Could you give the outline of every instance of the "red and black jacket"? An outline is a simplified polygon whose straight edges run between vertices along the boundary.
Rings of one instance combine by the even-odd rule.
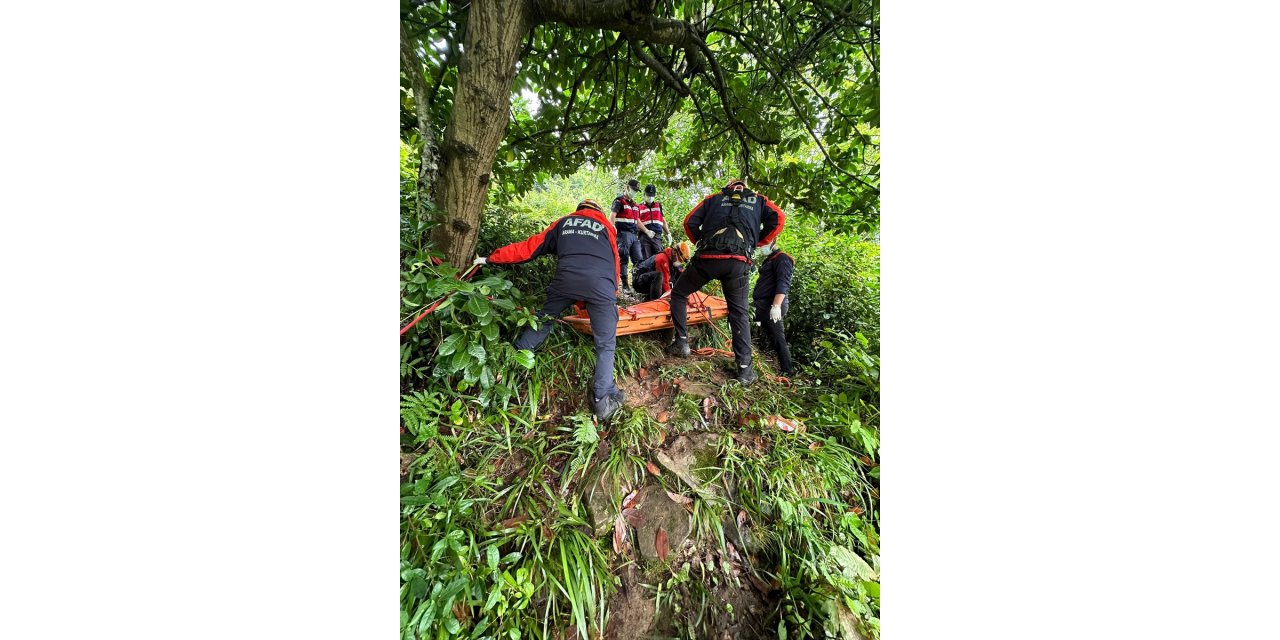
[[[494,264],[520,264],[548,254],[557,256],[556,274],[547,291],[578,300],[601,300],[616,301],[619,279],[619,268],[615,229],[606,214],[584,207],[555,221],[542,232],[523,241],[499,248],[489,256],[488,262]]]
[[[652,204],[642,202],[638,203],[638,207],[639,221],[655,233],[662,233],[665,229],[665,219],[660,201],[655,200]]]
[[[757,247],[764,246],[772,242],[784,229],[786,216],[783,211],[763,195],[743,189],[738,212],[754,237],[747,239]],[[729,198],[733,192],[727,187],[718,192],[707,196],[687,214],[684,225],[687,236],[698,246],[704,235],[721,229],[728,225],[728,210],[733,206]],[[714,259],[733,259],[751,263],[749,255],[704,254],[700,248],[693,258]]]
[[[672,281],[680,275],[681,269],[674,264],[672,248],[666,248],[660,252],[655,254],[639,264],[633,271],[633,277],[637,277],[656,270],[661,276],[664,292],[670,291]]]
[[[633,200],[625,196],[621,195],[613,200],[612,211],[615,217],[616,230],[619,232],[629,232],[634,233],[638,232],[638,224],[640,220],[640,212],[639,205]]]
[[[794,259],[788,254],[779,251],[774,253],[763,260],[759,268],[759,276],[754,288],[752,297],[755,302],[771,301],[776,294],[788,295],[795,266]]]

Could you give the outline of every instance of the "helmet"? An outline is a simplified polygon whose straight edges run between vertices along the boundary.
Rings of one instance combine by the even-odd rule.
[[[644,196],[656,196],[656,189],[655,185],[649,183],[644,189]]]
[[[603,213],[602,207],[592,199],[585,199],[577,205],[577,210],[587,209],[591,209]]]
[[[686,262],[691,258],[693,251],[693,244],[686,240],[676,244],[674,253],[679,257],[682,262]]]

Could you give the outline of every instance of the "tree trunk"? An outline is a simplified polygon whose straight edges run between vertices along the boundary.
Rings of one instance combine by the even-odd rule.
[[[436,145],[430,113],[429,97],[422,63],[402,23],[400,30],[402,60],[411,84],[421,143],[419,169],[417,183],[418,194],[416,211],[419,221],[427,219],[427,202],[434,199],[438,170],[438,150]]]
[[[472,0],[450,120],[444,134],[443,153],[444,160],[437,202],[443,212],[442,222],[433,233],[436,248],[444,252],[446,261],[461,267],[471,261],[489,188],[493,163],[509,122],[511,94],[523,37],[533,25],[528,0]]]

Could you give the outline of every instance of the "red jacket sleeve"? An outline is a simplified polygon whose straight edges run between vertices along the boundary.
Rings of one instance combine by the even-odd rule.
[[[654,267],[661,275],[663,287],[663,291],[670,291],[670,266],[666,251],[670,251],[669,249],[656,255],[654,261]]]
[[[762,247],[774,241],[783,230],[785,226],[785,221],[786,217],[784,212],[766,197],[762,196],[764,203],[762,218],[762,226],[763,228],[761,240],[755,246]]]
[[[688,238],[696,244],[699,240],[701,236],[701,227],[705,213],[705,208],[706,204],[715,194],[710,194],[700,202],[687,214],[683,224]],[[693,231],[697,229],[697,236]]]
[[[521,242],[511,244],[497,249],[489,256],[488,261],[494,264],[517,264],[527,262],[539,256],[554,252],[558,230],[562,217],[551,224],[543,231]]]

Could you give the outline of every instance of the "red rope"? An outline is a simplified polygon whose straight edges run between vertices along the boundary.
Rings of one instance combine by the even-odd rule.
[[[400,330],[400,335],[402,336],[419,322],[427,315],[433,312],[448,298],[456,292],[449,292],[444,296],[437,300],[422,312],[411,322]],[[459,281],[468,281],[479,269],[481,265],[475,264],[469,270],[459,277]]]

